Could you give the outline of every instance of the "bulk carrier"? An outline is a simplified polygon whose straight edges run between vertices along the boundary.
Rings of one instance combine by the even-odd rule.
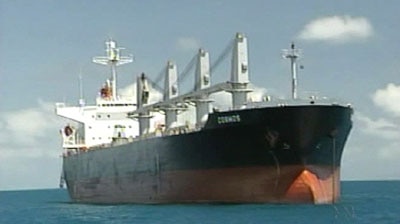
[[[89,203],[148,203],[152,204],[163,203],[311,203],[320,204],[336,202],[340,197],[340,169],[342,153],[352,125],[352,107],[322,98],[312,97],[303,100],[297,96],[297,60],[301,52],[292,44],[290,49],[284,51],[283,56],[291,61],[292,87],[292,100],[275,100],[265,95],[258,103],[250,99],[249,94],[254,86],[250,84],[247,39],[243,34],[237,33],[228,51],[232,57],[229,81],[211,84],[212,67],[208,53],[201,48],[193,59],[195,66],[194,90],[184,94],[179,94],[177,65],[169,60],[164,70],[163,98],[155,102],[150,101],[156,85],[144,74],[138,75],[136,83],[136,99],[120,97],[117,93],[117,66],[132,62],[132,56],[122,56],[114,40],[106,41],[106,56],[94,57],[93,62],[111,67],[111,77],[100,89],[95,105],[86,105],[81,98],[78,106],[68,106],[64,103],[56,103],[56,114],[71,121],[61,130],[63,154],[62,182],[66,182],[70,197],[74,202]],[[231,107],[222,110],[215,108],[210,96],[218,92],[231,93]],[[193,112],[195,119],[181,123],[179,117],[185,112]],[[154,116],[163,116],[163,121],[156,123]]]

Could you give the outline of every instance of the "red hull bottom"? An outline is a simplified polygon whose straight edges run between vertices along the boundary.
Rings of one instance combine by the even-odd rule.
[[[340,167],[335,168],[324,166],[285,166],[279,168],[269,167],[233,168],[204,170],[172,171],[150,174],[135,174],[134,176],[109,178],[100,178],[78,182],[69,182],[67,186],[74,201],[89,203],[312,203],[316,204],[335,203],[340,197]]]

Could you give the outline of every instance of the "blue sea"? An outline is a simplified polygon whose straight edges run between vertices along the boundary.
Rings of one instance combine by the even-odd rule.
[[[341,201],[333,205],[297,205],[275,204],[206,204],[198,205],[194,204],[150,205],[95,205],[77,204],[71,202],[65,189],[32,190],[18,191],[0,191],[0,223],[12,224],[17,223],[111,223],[115,224],[124,223],[167,223],[182,224],[187,223],[191,224],[202,223],[235,223],[239,224],[262,223],[394,223],[400,223],[400,181],[343,181]]]

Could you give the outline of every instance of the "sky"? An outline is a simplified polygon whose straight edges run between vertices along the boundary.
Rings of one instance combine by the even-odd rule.
[[[120,67],[118,89],[127,89],[141,72],[145,72],[151,78],[155,79],[169,60],[175,61],[181,72],[200,47],[208,51],[213,62],[238,32],[247,35],[249,46],[249,68],[251,82],[268,94],[282,98],[289,98],[291,85],[289,62],[281,57],[282,49],[288,48],[292,40],[303,52],[299,62],[304,68],[298,72],[299,96],[314,94],[353,104],[355,112],[353,118],[354,125],[343,154],[341,173],[342,180],[387,180],[400,179],[400,53],[400,32],[398,28],[400,1],[347,0],[327,1],[299,0],[258,0],[152,1],[105,0],[89,1],[18,0],[12,1],[0,0],[0,190],[57,188],[61,169],[61,139],[58,131],[67,122],[57,117],[54,112],[56,102],[76,104],[79,98],[79,76],[81,75],[84,88],[84,97],[88,103],[93,103],[100,86],[109,75],[109,69],[92,63],[92,56],[104,56],[104,42],[111,37],[124,47],[123,53],[134,55],[134,62]],[[213,75],[213,82],[228,80],[229,66],[221,65]],[[181,85],[182,92],[191,88],[192,83],[186,82]]]

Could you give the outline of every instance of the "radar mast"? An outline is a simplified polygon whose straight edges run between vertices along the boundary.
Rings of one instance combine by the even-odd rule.
[[[112,100],[117,100],[117,79],[116,68],[117,66],[125,64],[130,63],[134,60],[132,56],[120,56],[120,50],[125,49],[123,48],[118,48],[116,42],[111,39],[105,42],[106,46],[106,50],[107,56],[98,56],[93,58],[93,62],[98,64],[107,65],[111,67],[111,71],[112,79],[111,81],[112,85]]]
[[[297,99],[297,67],[296,60],[300,57],[301,53],[301,50],[295,48],[295,45],[292,41],[291,48],[289,49],[285,49],[282,51],[282,55],[285,59],[286,58],[290,59],[291,63],[291,67],[292,83],[292,97],[293,99]]]

